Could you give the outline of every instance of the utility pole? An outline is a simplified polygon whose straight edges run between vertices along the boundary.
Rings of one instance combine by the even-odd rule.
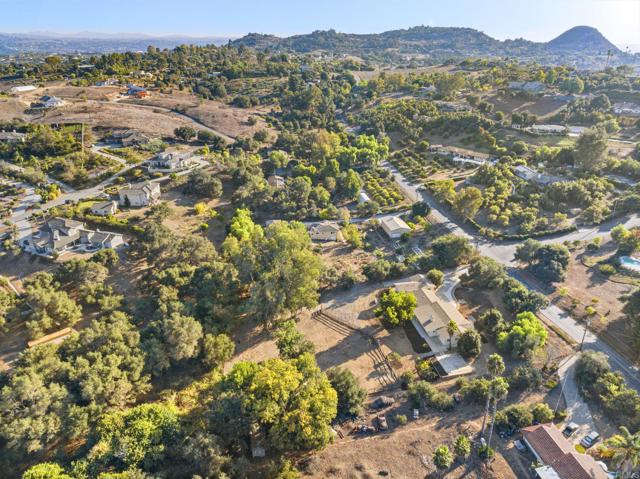
[[[591,320],[591,318],[589,318],[586,322],[585,324],[584,331],[580,346],[579,351],[582,351],[583,349],[584,344],[587,332],[588,332],[588,328],[590,324]]]

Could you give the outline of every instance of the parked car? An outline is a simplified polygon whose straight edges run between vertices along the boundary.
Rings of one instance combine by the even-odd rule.
[[[387,421],[386,416],[380,414],[377,418],[378,428],[379,430],[384,431],[388,430],[388,425]]]
[[[599,433],[592,431],[586,436],[582,439],[580,444],[587,449],[591,447],[596,443],[599,441],[600,437]]]
[[[519,452],[524,452],[528,449],[527,448],[523,442],[523,441],[518,439],[514,441],[514,445]]]
[[[415,408],[413,410],[413,419],[415,420],[419,418],[419,409]]]
[[[572,422],[569,422],[562,431],[563,435],[567,438],[571,436],[576,432],[579,427],[576,423]]]

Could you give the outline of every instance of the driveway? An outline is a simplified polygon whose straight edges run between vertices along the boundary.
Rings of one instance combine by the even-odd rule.
[[[567,359],[558,369],[558,373],[566,406],[567,416],[566,422],[574,422],[580,427],[572,436],[572,441],[576,443],[590,432],[596,430],[595,426],[589,406],[583,399],[579,391],[575,376],[576,362],[580,355],[576,354]]]

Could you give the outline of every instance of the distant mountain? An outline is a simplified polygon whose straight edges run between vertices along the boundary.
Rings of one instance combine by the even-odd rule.
[[[220,45],[228,41],[229,37],[193,37],[181,35],[165,36],[157,36],[127,33],[117,34],[110,34],[87,32],[71,34],[60,34],[45,32],[36,32],[32,33],[0,33],[0,55],[14,55],[26,53],[51,54],[74,54],[78,53],[87,54],[95,54],[146,50],[149,44],[161,49],[167,48],[171,49],[183,44],[203,45],[212,44]]]
[[[606,54],[607,50],[612,50],[614,57],[612,64],[618,62],[638,63],[640,59],[624,53],[593,28],[581,26],[573,28],[548,43],[531,41],[520,39],[500,41],[489,36],[482,32],[469,28],[420,26],[407,29],[389,31],[377,34],[357,34],[339,33],[334,30],[320,31],[283,38],[272,35],[252,33],[233,41],[234,44],[278,51],[291,51],[303,53],[320,50],[339,54],[368,55],[420,54],[435,60],[454,58],[480,56],[504,56],[555,63],[568,63],[578,66],[596,65],[600,60],[596,58]]]
[[[576,26],[566,31],[554,39],[547,43],[547,47],[553,50],[561,50],[584,51],[592,53],[606,53],[609,49],[614,53],[621,53],[621,50],[604,37],[597,29],[587,26]]]

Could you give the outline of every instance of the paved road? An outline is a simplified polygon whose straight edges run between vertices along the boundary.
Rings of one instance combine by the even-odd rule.
[[[450,232],[466,237],[474,243],[480,253],[505,265],[509,274],[522,282],[531,289],[538,290],[536,286],[525,281],[519,273],[518,265],[514,260],[514,255],[517,245],[521,243],[516,241],[491,241],[477,234],[475,230],[459,225],[454,217],[437,202],[420,186],[408,180],[388,162],[381,165],[388,169],[392,174],[397,184],[412,201],[425,201],[431,208],[431,215],[437,222],[445,225]],[[589,332],[585,333],[584,325],[576,321],[565,311],[554,305],[541,309],[540,314],[562,330],[579,344],[582,340],[584,334],[584,349],[600,351],[608,356],[612,368],[622,373],[630,386],[640,391],[640,377],[637,369],[623,357],[595,335]],[[581,228],[576,231],[539,240],[545,243],[560,243],[564,241],[589,240],[599,236],[605,238],[609,237],[611,229],[618,224],[623,224],[628,228],[640,226],[640,218],[637,214],[628,218],[611,220],[595,227]]]

